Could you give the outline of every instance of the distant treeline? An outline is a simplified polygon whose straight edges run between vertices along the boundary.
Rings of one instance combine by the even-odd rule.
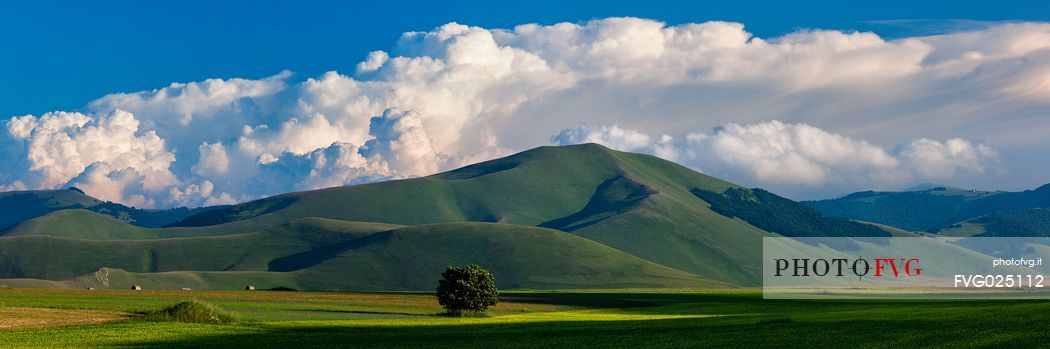
[[[1050,185],[1045,185],[1036,189],[1017,192],[980,192],[941,187],[921,191],[899,192],[860,192],[836,199],[802,202],[806,205],[814,208],[827,216],[879,223],[911,231],[920,231],[935,232],[959,222],[998,212],[1050,207]]]
[[[1045,237],[1050,236],[1050,210],[1038,208],[1034,209],[998,212],[973,220],[974,223],[979,223],[983,225],[986,231],[978,236],[1013,237]]]
[[[722,193],[699,189],[691,189],[692,194],[709,203],[714,211],[728,217],[737,217],[761,229],[791,237],[829,237],[836,236],[887,237],[889,233],[875,226],[849,221],[844,219],[824,217],[821,213],[814,209],[760,189],[731,188]]]

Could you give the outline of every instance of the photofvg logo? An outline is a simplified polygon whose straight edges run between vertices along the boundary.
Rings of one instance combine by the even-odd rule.
[[[820,258],[815,259],[807,258],[775,258],[776,271],[774,276],[779,277],[785,276],[800,277],[818,276],[823,277],[831,275],[839,277],[854,276],[860,278],[871,276],[876,277],[891,276],[895,278],[902,277],[917,277],[922,275],[921,258],[884,258],[862,259],[834,258],[830,259]]]
[[[1050,251],[1050,238],[961,238],[916,236],[905,237],[853,238],[848,237],[818,238],[792,237],[771,237],[763,239],[763,293],[766,298],[817,298],[830,297],[901,298],[1019,297],[1047,296],[1050,288],[1043,288],[1046,271],[1042,261]]]

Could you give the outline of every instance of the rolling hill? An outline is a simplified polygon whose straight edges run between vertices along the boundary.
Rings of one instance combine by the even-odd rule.
[[[771,227],[764,230],[741,218],[713,210],[710,203],[696,195],[700,191],[718,193],[731,189],[747,192],[751,190],[696,172],[672,162],[648,155],[619,152],[594,144],[557,147],[541,147],[504,158],[485,162],[429,177],[287,194],[199,214],[174,225],[190,226],[242,221],[277,222],[312,216],[346,220],[382,222],[407,225],[469,221],[494,222],[546,227],[572,233],[660,264],[706,277],[735,284],[757,284],[760,276],[760,237],[783,232]],[[795,202],[781,198],[786,204],[769,212],[792,218],[784,221],[800,221],[817,224],[791,234],[821,234],[820,222],[836,221],[855,231],[882,234],[869,226],[840,220],[828,220],[816,214],[799,217],[799,213],[815,212]]]
[[[569,287],[678,287],[720,284],[649,262],[589,240],[551,229],[505,224],[464,222],[406,227],[380,223],[364,223],[315,218],[305,218],[256,232],[226,235],[173,238],[154,237],[131,240],[88,239],[36,234],[22,234],[0,238],[0,255],[4,256],[0,273],[49,280],[64,280],[71,285],[103,286],[85,282],[99,275],[100,266],[117,269],[126,276],[104,286],[127,287],[130,283],[163,288],[207,288],[252,285],[263,287],[287,287],[320,290],[424,290],[432,287],[434,277],[448,264],[481,263],[498,275],[500,287],[562,288]],[[81,211],[80,221],[93,220],[114,222],[109,217]],[[222,275],[229,275],[232,279],[222,281]]]
[[[102,201],[89,196],[78,188],[72,187],[64,190],[44,190],[0,192],[0,206],[3,210],[0,214],[0,229],[8,228],[23,221],[57,211],[69,209],[84,209],[109,216],[134,225],[145,227],[161,227],[201,212],[220,207],[211,207],[191,209],[184,207],[160,210],[147,210],[130,207],[115,203]]]
[[[934,232],[977,217],[1004,211],[1022,210],[1034,208],[1050,208],[1050,184],[1031,190],[1016,192],[992,192],[960,189],[944,186],[937,186],[927,189],[899,192],[878,192],[870,191],[854,193],[841,198],[816,201],[807,201],[802,203],[819,211],[826,216],[878,223],[912,231],[927,231]]]
[[[197,288],[227,286],[215,279],[222,273],[235,273],[237,280],[255,279],[259,285],[280,282],[308,289],[414,290],[432,289],[434,278],[446,264],[478,263],[493,271],[501,287],[562,288],[751,286],[761,282],[761,236],[889,236],[886,230],[842,219],[822,217],[816,210],[759,189],[747,189],[652,156],[615,151],[593,144],[556,147],[542,147],[432,176],[285,194],[241,204],[204,210],[161,228],[144,228],[86,210],[59,210],[22,222],[4,231],[0,237],[0,277],[78,281],[104,267],[122,270],[132,280],[175,286],[166,280],[194,280]]]

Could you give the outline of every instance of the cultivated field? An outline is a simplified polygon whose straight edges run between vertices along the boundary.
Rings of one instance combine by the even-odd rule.
[[[1004,346],[1037,347],[1050,343],[1050,301],[1021,300],[890,301],[764,300],[756,291],[703,291],[505,292],[501,303],[485,317],[451,318],[437,315],[441,310],[430,294],[392,293],[314,293],[259,291],[153,291],[0,289],[0,347],[164,347],[173,348],[218,347],[451,347],[681,347],[685,346],[768,347],[818,346],[823,347],[957,347]],[[143,314],[191,298],[215,305],[239,319],[233,324],[182,323],[145,318]]]

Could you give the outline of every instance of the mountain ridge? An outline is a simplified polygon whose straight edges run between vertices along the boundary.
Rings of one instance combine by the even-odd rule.
[[[75,186],[64,189],[48,190],[35,190],[0,192],[0,207],[6,208],[0,215],[0,230],[6,229],[30,219],[42,216],[52,212],[70,209],[83,209],[106,215],[133,225],[144,227],[161,227],[201,212],[220,208],[224,206],[217,206],[194,208],[181,207],[166,209],[143,209],[127,206],[117,203],[99,200],[86,194]]]
[[[998,212],[1050,207],[1050,183],[1034,189],[1015,192],[969,190],[940,186],[918,191],[886,192],[866,191],[849,194],[840,198],[814,201],[803,201],[802,203],[819,211],[826,216],[884,224],[911,231],[920,231],[935,232],[952,226],[961,222]]]
[[[68,281],[104,267],[123,270],[146,282],[157,273],[181,273],[178,280],[206,278],[218,288],[229,284],[216,278],[229,271],[236,280],[257,279],[260,284],[278,279],[304,289],[430,290],[433,277],[447,264],[479,263],[493,270],[501,287],[548,288],[679,287],[757,286],[761,280],[761,238],[770,236],[817,234],[834,226],[835,234],[888,236],[884,230],[859,223],[823,217],[804,205],[758,189],[749,189],[650,155],[616,151],[594,144],[543,147],[425,177],[289,193],[201,212],[162,228],[140,228],[89,210],[60,210],[22,222],[0,233],[0,278],[32,278]],[[742,214],[734,208],[743,204],[765,211],[758,215]]]

